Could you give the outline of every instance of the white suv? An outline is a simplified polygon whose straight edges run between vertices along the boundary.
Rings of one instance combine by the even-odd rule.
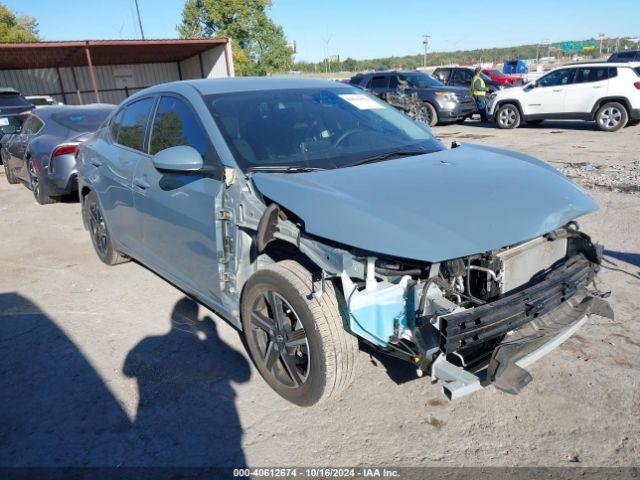
[[[546,119],[578,119],[596,122],[600,129],[606,131],[615,131],[629,124],[640,123],[640,63],[590,63],[565,66],[551,71],[537,80],[520,87],[515,87],[495,92],[489,97],[488,113],[495,121],[499,128],[508,129],[517,128],[523,120],[530,125],[538,124]]]

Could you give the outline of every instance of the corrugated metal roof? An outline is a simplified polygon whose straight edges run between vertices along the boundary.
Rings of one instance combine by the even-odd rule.
[[[180,61],[219,45],[224,45],[229,41],[223,37],[213,39],[191,39],[133,40],[99,40],[75,41],[0,43],[0,69],[19,69],[82,66],[87,65],[85,48],[89,49],[93,65],[104,65],[173,62]]]

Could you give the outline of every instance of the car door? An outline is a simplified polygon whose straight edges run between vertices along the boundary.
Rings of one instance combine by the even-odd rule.
[[[208,137],[197,115],[187,100],[172,94],[162,96],[157,106],[150,131],[149,153],[153,155],[167,148],[183,145],[193,146],[201,155],[209,173],[199,172],[184,173],[178,172],[161,172],[154,167],[151,155],[142,158],[137,165],[133,181],[134,200],[142,228],[144,259],[157,267],[183,288],[214,302],[220,298],[216,233],[215,201],[221,190],[223,168]]]
[[[551,118],[564,115],[566,111],[565,100],[567,91],[571,86],[572,79],[575,72],[575,68],[565,68],[553,71],[542,77],[531,86],[527,87],[524,92],[524,104],[525,115],[545,115]]]
[[[112,237],[122,246],[131,251],[137,253],[142,237],[142,229],[133,202],[132,180],[136,166],[141,159],[150,158],[144,149],[149,120],[156,98],[148,97],[125,105],[113,118],[109,125],[108,142],[99,142],[86,160],[96,168],[91,180],[98,191],[103,212]]]
[[[584,114],[591,113],[597,101],[608,93],[609,79],[617,74],[617,70],[615,67],[599,66],[586,66],[577,68],[572,83],[566,88],[565,105],[565,112],[569,113]]]
[[[16,177],[26,182],[29,182],[29,176],[25,157],[26,157],[27,148],[30,141],[37,135],[44,125],[40,118],[32,114],[24,123],[19,134],[13,136],[6,148],[8,155],[9,166]]]

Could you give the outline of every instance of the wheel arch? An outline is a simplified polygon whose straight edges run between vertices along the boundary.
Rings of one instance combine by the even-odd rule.
[[[616,102],[622,104],[627,111],[627,115],[630,115],[631,111],[631,103],[627,97],[623,96],[608,96],[600,99],[595,103],[591,113],[591,120],[595,120],[598,110],[605,104],[611,102]]]
[[[513,104],[518,110],[522,119],[526,120],[522,106],[520,101],[516,99],[505,99],[503,100],[498,100],[494,108],[494,112],[493,116],[495,120],[495,118],[499,109],[504,105],[509,104]]]

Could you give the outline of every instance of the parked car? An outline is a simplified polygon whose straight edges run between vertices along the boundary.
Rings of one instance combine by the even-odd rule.
[[[41,204],[53,203],[60,196],[77,191],[77,173],[75,155],[78,145],[95,131],[116,107],[106,104],[93,104],[82,106],[49,106],[37,108],[30,113],[19,133],[11,135],[4,139],[2,147],[6,177],[9,184],[15,184],[21,181],[32,190],[37,202]]]
[[[577,119],[595,122],[602,131],[615,131],[627,125],[637,123],[640,119],[640,74],[635,63],[590,63],[565,66],[551,71],[537,80],[520,87],[515,87],[493,94],[489,99],[488,111],[500,129],[518,128],[522,121],[534,126],[547,119]]]
[[[433,77],[434,77],[445,85],[459,87],[470,89],[472,80],[475,74],[473,69],[465,67],[439,67],[434,70]],[[505,88],[506,86],[493,80],[483,73],[481,75],[485,83],[488,94]]]
[[[34,95],[32,96],[26,96],[25,99],[31,103],[36,106],[55,105],[62,105],[62,103],[57,101],[52,97],[48,95]]]
[[[352,86],[322,80],[264,77],[180,81],[148,88],[125,100],[105,126],[78,147],[79,183],[83,217],[98,257],[109,266],[134,258],[242,330],[255,365],[268,384],[283,397],[299,405],[311,405],[344,390],[356,376],[358,341],[407,361],[407,367],[444,381],[444,392],[452,399],[485,386],[476,372],[485,368],[486,381],[514,394],[532,379],[524,368],[572,334],[584,323],[586,313],[612,314],[595,289],[586,289],[600,268],[600,251],[573,220],[598,208],[586,193],[549,165],[526,155],[483,146],[463,145],[447,150],[424,123],[414,122],[374,96]]]
[[[395,93],[401,84],[405,84],[408,88],[403,89],[404,93],[411,95],[415,93],[424,104],[429,125],[433,126],[441,122],[463,121],[473,115],[477,110],[474,100],[467,89],[446,86],[437,80],[424,73],[416,71],[382,71],[384,72],[362,73],[356,75],[350,79],[349,84],[368,90],[378,96],[383,97],[390,93]]]
[[[495,69],[483,69],[482,72],[493,81],[500,84],[507,86],[521,85],[523,82],[522,78],[517,76],[507,75]]]
[[[29,102],[15,90],[11,88],[0,88],[0,134],[12,134],[20,130],[22,124],[27,117],[29,113],[35,106]]]
[[[615,52],[609,57],[608,62],[640,62],[640,50],[633,50],[629,51]]]

